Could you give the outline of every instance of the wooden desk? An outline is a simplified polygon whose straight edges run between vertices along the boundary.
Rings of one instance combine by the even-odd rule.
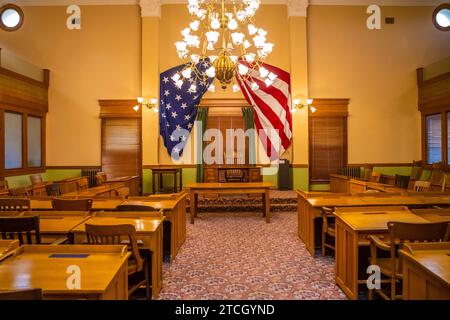
[[[197,212],[198,194],[203,194],[262,194],[263,200],[263,215],[266,219],[266,223],[270,223],[270,189],[274,184],[267,182],[248,182],[246,183],[192,183],[187,186],[190,190],[190,210],[191,224],[195,223],[193,218],[197,216]]]
[[[17,240],[0,240],[0,262],[4,259],[5,259],[8,254],[13,251],[19,247],[19,241]]]
[[[137,238],[143,242],[139,249],[147,249],[152,252],[151,265],[152,275],[151,273],[152,285],[152,297],[157,298],[162,287],[162,263],[163,257],[162,253],[163,245],[163,232],[162,228],[163,224],[163,219],[157,218],[143,218],[139,219],[110,217],[94,217],[79,225],[72,230],[75,244],[81,244],[86,243],[85,224],[104,225],[131,224],[136,228]]]
[[[298,235],[304,242],[308,251],[314,256],[316,247],[320,246],[321,241],[320,232],[315,232],[321,229],[316,223],[321,216],[321,207],[327,207],[334,208],[338,207],[357,206],[391,206],[396,205],[412,207],[424,207],[436,205],[448,205],[450,200],[450,195],[441,193],[425,195],[410,194],[409,196],[405,196],[386,193],[374,195],[367,195],[369,194],[350,196],[336,196],[332,193],[324,196],[320,195],[314,196],[310,195],[307,199],[303,191],[297,191],[298,199]]]
[[[182,190],[182,168],[165,167],[162,167],[158,168],[153,168],[152,171],[152,191],[154,195],[156,191],[156,177],[160,178],[159,179],[159,190],[163,190],[163,175],[165,174],[169,174],[173,175],[173,192],[175,193]],[[179,188],[178,185],[177,174],[179,178]]]
[[[403,249],[398,251],[403,260],[403,300],[450,300],[450,242],[444,243],[417,243],[405,244]]]
[[[33,288],[42,288],[44,299],[121,299],[126,300],[128,296],[128,270],[127,263],[130,253],[126,253],[126,246],[118,245],[110,245],[106,246],[98,245],[85,245],[81,246],[73,245],[62,245],[58,246],[48,245],[24,245],[17,250],[14,256],[11,256],[0,263],[0,290],[5,291]],[[73,264],[81,268],[81,289],[67,289],[67,280],[69,276],[66,269]],[[53,254],[88,254],[87,258],[77,257],[58,258],[52,257]]]
[[[116,189],[124,187],[125,186],[121,183],[116,183],[112,184],[108,184],[95,187],[86,189],[87,190],[73,192],[62,195],[60,198],[72,199],[85,198],[104,197],[108,198],[113,197],[116,195],[112,192]]]
[[[240,165],[225,164],[221,165],[206,165],[204,168],[204,181],[208,183],[226,183],[225,171],[232,169],[236,169],[241,170],[245,172],[245,182],[262,182],[263,180],[261,173],[261,166],[251,165]]]
[[[116,207],[124,202],[124,200],[120,198],[102,198],[98,199],[93,199],[92,210],[95,211],[112,211],[116,210]],[[48,211],[53,210],[51,197],[46,199],[42,198],[40,199],[31,199],[30,201],[31,209],[34,211],[42,211],[40,210]]]
[[[427,221],[434,222],[450,222],[450,208],[446,209],[416,209],[412,210],[412,212],[427,220]]]
[[[154,208],[158,210],[162,210],[166,221],[170,222],[170,257],[172,261],[175,258],[186,239],[186,200],[187,194],[183,193],[178,199],[156,201],[149,197],[143,197],[133,200],[124,201],[123,204],[145,205]]]
[[[129,176],[125,177],[118,177],[103,181],[102,185],[115,185],[119,184],[125,187],[129,187],[130,195],[133,196],[138,196],[140,193],[141,177],[139,176]]]
[[[44,244],[50,244],[55,241],[64,237],[68,237],[71,242],[73,242],[71,231],[76,227],[85,221],[91,218],[91,216],[89,216],[89,212],[59,211],[39,211],[35,212],[25,212],[22,216],[39,215],[40,226],[41,242]]]
[[[387,223],[393,221],[415,223],[427,223],[426,220],[412,213],[405,207],[375,207],[345,208],[336,208],[335,213],[336,220],[335,229],[336,233],[335,244],[336,251],[335,266],[335,279],[336,283],[350,299],[358,299],[358,284],[366,283],[367,275],[362,275],[365,270],[360,270],[359,247],[369,245],[367,238],[368,235],[377,235],[385,240],[388,240],[388,230]],[[365,266],[368,265],[368,261],[361,263]]]

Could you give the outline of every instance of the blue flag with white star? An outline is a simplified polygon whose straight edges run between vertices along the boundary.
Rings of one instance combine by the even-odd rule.
[[[172,78],[177,72],[181,74],[186,65],[179,65],[160,74],[160,111],[159,116],[160,134],[163,138],[165,147],[173,159],[178,160],[182,153],[194,124],[197,114],[197,107],[208,88],[214,79],[206,77],[205,83],[199,79],[195,80],[192,78],[185,80],[180,88],[176,86]],[[202,75],[210,66],[210,61],[200,61],[197,65],[197,69]],[[195,91],[191,88],[195,84]]]

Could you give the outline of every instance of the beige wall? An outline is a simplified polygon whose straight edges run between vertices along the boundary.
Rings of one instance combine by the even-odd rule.
[[[100,127],[98,99],[127,99],[137,97],[140,93],[140,12],[138,6],[82,6],[82,30],[69,31],[66,27],[66,6],[57,7],[24,7],[25,23],[19,31],[10,33],[0,30],[0,46],[39,67],[50,69],[49,110],[47,118],[47,166],[100,165]]]
[[[450,33],[440,32],[433,25],[431,21],[433,7],[382,7],[382,16],[396,17],[395,25],[383,25],[382,30],[370,32],[366,27],[366,7],[338,7],[310,6],[309,11],[308,37],[309,45],[309,85],[310,95],[314,98],[350,98],[348,125],[349,163],[373,162],[378,163],[404,163],[421,158],[420,145],[420,114],[417,110],[417,97],[416,68],[441,60],[450,54]]]
[[[417,110],[417,88],[415,76],[416,68],[429,65],[450,54],[450,33],[438,32],[431,23],[432,7],[386,7],[382,9],[383,16],[395,16],[396,25],[383,25],[382,31],[369,31],[366,27],[366,7],[322,6],[310,6],[308,19],[287,17],[287,7],[282,5],[263,5],[256,16],[256,25],[268,30],[268,41],[273,42],[275,47],[267,62],[292,73],[293,97],[334,98],[350,98],[349,135],[349,163],[378,162],[409,162],[420,157],[420,116]],[[159,73],[180,63],[173,43],[181,39],[180,31],[188,25],[189,18],[185,5],[162,5],[160,18],[141,18],[139,6],[82,6],[82,31],[67,31],[65,7],[24,7],[26,22],[20,31],[9,33],[0,30],[0,46],[37,66],[51,70],[50,103],[47,125],[47,162],[49,166],[100,165],[100,127],[98,99],[131,99],[142,94],[149,98],[158,95]],[[145,110],[143,122],[143,165],[167,164],[170,160],[161,142],[158,147],[158,114]],[[294,115],[294,164],[304,164],[308,162],[307,117],[306,109]],[[242,97],[229,91],[219,91],[205,97]],[[307,48],[304,36],[307,31]]]

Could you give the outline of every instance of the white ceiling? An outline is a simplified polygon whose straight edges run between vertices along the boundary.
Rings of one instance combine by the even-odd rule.
[[[312,5],[363,5],[378,4],[384,6],[436,6],[446,1],[444,0],[311,0],[308,2]],[[68,5],[72,4],[85,5],[121,5],[138,4],[140,0],[0,0],[0,4],[13,3],[23,6],[38,6],[61,5]],[[286,4],[289,0],[261,0],[264,5],[264,3],[273,4]],[[160,0],[161,4],[182,3],[187,3],[187,0]]]

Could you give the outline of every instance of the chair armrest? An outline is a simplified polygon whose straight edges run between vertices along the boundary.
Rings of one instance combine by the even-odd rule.
[[[433,209],[442,209],[442,207],[436,206],[432,206]]]
[[[59,239],[58,239],[51,243],[51,245],[58,245],[63,244],[69,241],[69,238],[68,237],[64,237]]]
[[[386,251],[390,251],[391,248],[390,245],[388,245],[379,238],[377,236],[371,235],[367,237],[370,241],[371,246],[374,246],[379,249]]]

